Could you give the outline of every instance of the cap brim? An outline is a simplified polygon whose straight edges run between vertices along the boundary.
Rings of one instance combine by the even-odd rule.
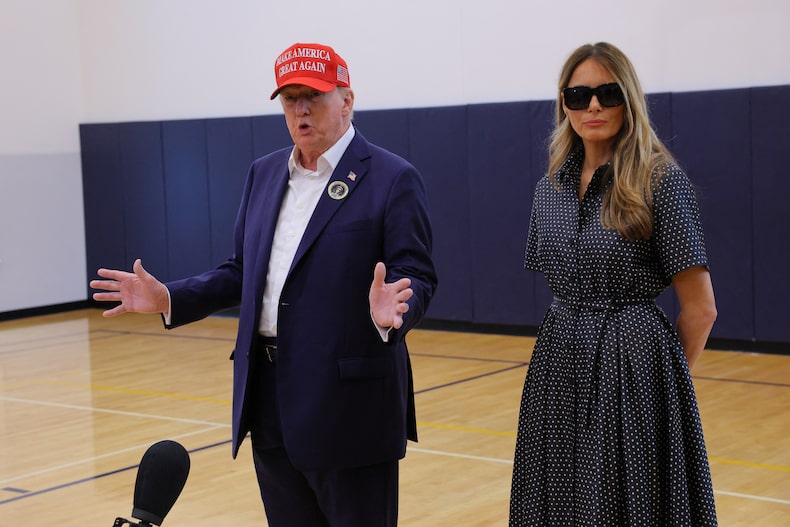
[[[271,95],[270,100],[273,100],[284,87],[295,85],[304,85],[325,93],[333,91],[338,86],[335,84],[310,77],[295,77],[289,79],[282,85],[277,88]]]

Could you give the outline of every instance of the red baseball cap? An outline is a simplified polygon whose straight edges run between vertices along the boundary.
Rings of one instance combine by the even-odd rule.
[[[304,85],[323,92],[329,92],[339,86],[350,87],[349,73],[346,62],[329,46],[313,43],[296,43],[279,55],[274,64],[275,77],[277,81],[277,88],[269,98],[274,99],[284,87],[291,85]]]

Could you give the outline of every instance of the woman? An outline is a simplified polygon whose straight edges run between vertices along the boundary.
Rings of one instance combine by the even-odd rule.
[[[560,76],[555,129],[550,146],[548,175],[537,184],[526,252],[526,267],[544,273],[555,296],[541,326],[523,391],[515,456],[510,513],[510,526],[709,526],[717,524],[706,451],[689,369],[699,359],[717,314],[697,204],[691,184],[651,128],[645,98],[630,60],[618,49],[607,42],[581,46],[567,59]],[[681,304],[675,330],[654,300],[671,283]]]

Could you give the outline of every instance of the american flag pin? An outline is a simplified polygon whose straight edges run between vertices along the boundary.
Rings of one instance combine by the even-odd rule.
[[[353,182],[354,182],[357,176],[353,171],[350,171],[347,177],[347,178]]]

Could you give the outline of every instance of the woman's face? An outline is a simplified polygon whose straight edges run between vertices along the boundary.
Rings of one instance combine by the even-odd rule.
[[[566,106],[563,93],[563,109],[574,131],[581,137],[586,149],[603,146],[610,147],[623,125],[625,104],[612,107],[606,107],[601,104],[597,96],[593,95],[587,108],[578,110],[572,110]],[[574,71],[569,80],[568,87],[578,87],[582,86],[593,88],[614,82],[613,76],[595,59],[590,58],[580,63]]]

